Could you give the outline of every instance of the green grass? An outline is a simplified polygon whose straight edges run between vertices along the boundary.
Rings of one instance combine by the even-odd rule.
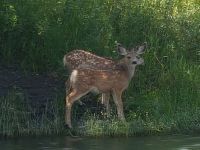
[[[5,0],[0,7],[1,11],[0,34],[2,38],[0,40],[1,49],[0,54],[3,59],[1,61],[6,64],[18,63],[22,68],[34,71],[56,70],[62,67],[62,58],[65,53],[76,48],[89,50],[104,56],[115,56],[114,49],[114,41],[116,40],[127,46],[132,46],[148,41],[149,51],[146,55],[146,59],[154,59],[150,62],[146,61],[146,65],[151,68],[161,67],[159,62],[164,63],[163,61],[171,62],[175,59],[181,59],[181,57],[191,63],[199,63],[199,21],[200,17],[199,12],[200,6],[199,2],[195,0],[187,1],[186,0],[180,1],[176,0],[168,1],[169,0],[160,1],[156,0],[152,1],[148,0],[134,1],[123,0],[117,3],[115,1],[99,0],[94,2],[90,1],[76,1],[64,0],[56,1],[57,0],[40,1],[42,0],[30,1],[23,0],[19,2],[15,1]]]
[[[157,118],[147,116],[145,117],[141,117],[133,118],[124,123],[119,121],[118,119],[114,118],[107,120],[100,120],[93,116],[86,120],[84,128],[78,129],[76,129],[78,134],[82,135],[83,136],[117,136],[134,136],[155,135],[177,134],[199,134],[200,130],[200,110],[192,111],[187,110],[187,112],[185,111],[179,111],[172,116],[169,116],[165,114],[156,119]]]
[[[172,134],[176,133],[183,134],[198,134],[200,131],[200,109],[193,110],[188,108],[179,108],[172,114],[163,113],[158,115],[152,114],[146,111],[144,115],[140,112],[129,111],[126,115],[126,122],[122,122],[117,119],[115,109],[113,109],[111,117],[108,118],[102,115],[103,109],[95,112],[95,113],[89,108],[75,104],[73,112],[73,116],[74,134],[80,136],[93,136],[97,137],[110,136],[127,136],[161,135]],[[44,109],[42,111],[37,108],[31,108],[30,105],[25,98],[23,94],[19,89],[11,90],[7,96],[0,99],[0,136],[3,137],[29,136],[50,135],[70,135],[67,129],[64,128],[64,105],[60,98],[56,99],[49,103],[47,102]],[[86,111],[80,115],[80,107],[82,107],[81,111]]]
[[[59,134],[63,133],[64,129],[64,122],[63,118],[64,116],[59,113],[63,112],[61,107],[59,107],[63,105],[58,105],[61,101],[56,100],[45,104],[45,109],[43,110],[39,110],[39,108],[31,108],[30,105],[25,98],[23,93],[19,90],[11,90],[8,95],[0,98],[0,108],[1,106],[0,113],[0,136],[7,137],[23,136],[32,135],[44,135]]]
[[[145,65],[137,68],[134,78],[129,87],[123,96],[124,106],[126,116],[130,121],[124,126],[114,119],[107,123],[107,121],[103,122],[94,117],[88,118],[86,130],[79,132],[84,135],[126,135],[140,133],[174,131],[186,132],[199,130],[199,126],[200,88],[200,38],[199,34],[200,4],[198,0],[162,0],[146,0],[134,1],[122,0],[118,2],[111,0],[84,1],[60,0],[48,0],[44,1],[38,0],[28,0],[15,1],[5,0],[0,2],[0,63],[6,65],[18,64],[22,69],[37,72],[54,71],[64,76],[62,60],[64,54],[74,49],[84,49],[95,53],[102,56],[117,58],[114,47],[114,41],[118,41],[130,48],[147,40],[148,46],[148,50],[144,55]],[[1,135],[9,135],[23,133],[32,134],[32,130],[41,134],[45,133],[50,134],[50,132],[57,133],[57,128],[60,131],[64,113],[60,114],[58,124],[56,124],[56,117],[48,118],[49,111],[43,114],[43,118],[39,120],[36,119],[32,122],[21,121],[30,119],[29,111],[32,115],[32,110],[20,110],[14,102],[12,105],[5,99],[13,99],[11,95],[2,99],[1,105],[6,107],[6,111],[2,111],[0,117],[5,119],[7,117],[7,123],[1,123]],[[75,107],[74,119],[81,111]],[[55,104],[50,107],[56,110]],[[65,105],[60,103],[59,108]],[[85,107],[90,110],[90,105]],[[13,119],[9,118],[8,112]],[[116,125],[116,129],[111,127]],[[24,105],[23,102],[18,105]],[[92,112],[89,116],[93,116]],[[22,112],[23,115],[18,115]],[[94,125],[94,132],[92,129]]]

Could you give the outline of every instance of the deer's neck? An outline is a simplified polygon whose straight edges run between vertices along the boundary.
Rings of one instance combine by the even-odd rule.
[[[128,74],[129,80],[131,80],[134,75],[135,71],[135,67],[137,66],[133,65],[129,66],[127,64]]]

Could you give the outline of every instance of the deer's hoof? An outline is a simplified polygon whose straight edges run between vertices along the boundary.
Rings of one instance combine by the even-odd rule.
[[[65,124],[64,127],[66,129],[72,129],[72,127],[71,127],[67,124]]]

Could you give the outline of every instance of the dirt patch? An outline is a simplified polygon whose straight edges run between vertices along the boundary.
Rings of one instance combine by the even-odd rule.
[[[19,69],[15,66],[8,67],[4,67],[0,65],[0,97],[5,96],[7,95],[10,90],[16,89],[23,93],[25,97],[26,102],[27,102],[31,109],[35,110],[38,116],[44,112],[46,106],[55,100],[59,100],[63,101],[63,107],[64,109],[65,97],[65,82],[67,79],[67,74],[66,72],[66,76],[60,76],[55,73],[44,73],[38,74],[29,72],[27,73]],[[100,96],[98,99],[98,95],[94,94],[90,94],[86,95],[81,99],[82,103],[77,103],[80,105],[75,105],[75,109],[80,111],[76,112],[77,116],[81,116],[86,112],[90,111],[92,113],[100,114],[100,113],[104,108],[102,104],[100,102]],[[49,114],[51,114],[51,110],[49,108]],[[56,98],[58,97],[59,99]]]
[[[28,100],[32,106],[37,105],[41,105],[47,101],[49,101],[55,99],[58,94],[58,92],[64,91],[65,87],[64,82],[65,81],[60,78],[54,73],[41,73],[43,74],[29,73],[31,72],[26,73],[22,71],[15,66],[10,67],[6,67],[0,66],[0,96],[4,96],[8,94],[8,92],[14,88],[19,88],[25,95]]]

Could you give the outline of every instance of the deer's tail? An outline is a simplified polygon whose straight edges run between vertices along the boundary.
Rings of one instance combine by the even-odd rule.
[[[66,59],[67,55],[64,55],[63,60],[63,64],[66,69],[68,67],[67,58]]]

